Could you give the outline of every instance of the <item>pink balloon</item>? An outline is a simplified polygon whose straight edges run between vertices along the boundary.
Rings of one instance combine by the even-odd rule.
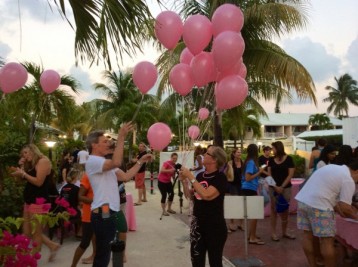
[[[247,69],[245,64],[243,63],[241,63],[240,65],[239,74],[238,72],[239,76],[240,76],[244,79],[246,78],[247,74]]]
[[[147,93],[155,84],[157,80],[158,74],[156,66],[152,63],[147,61],[143,61],[139,63],[134,67],[133,75],[132,73],[133,81],[134,83],[143,94]]]
[[[215,37],[219,34],[225,31],[229,31],[240,32],[243,26],[244,22],[244,17],[243,13],[239,7],[235,5],[231,4],[223,4],[216,9],[211,19],[213,28],[213,36]]]
[[[206,48],[210,41],[212,37],[212,26],[210,20],[206,16],[202,15],[191,15],[185,22],[183,28],[183,39],[185,44],[193,55],[196,55]]]
[[[186,49],[185,47],[181,53],[180,58],[180,63],[182,63],[190,65],[191,61],[192,60],[194,56],[186,46]]]
[[[248,94],[248,86],[245,80],[241,77],[237,75],[233,75],[224,78],[223,80],[219,82],[215,88],[215,93],[217,109],[218,108],[222,110],[226,109],[230,109],[239,105],[244,101]]]
[[[210,113],[208,109],[206,108],[200,108],[198,114],[199,121],[200,119],[201,121],[206,119],[208,118]]]
[[[245,46],[244,41],[240,33],[236,33],[231,31],[226,31],[221,33],[214,39],[213,44],[212,50],[215,64],[218,70],[221,72],[227,71],[231,68],[239,61],[243,54]]]
[[[206,85],[210,82],[215,80],[215,73],[216,75],[213,57],[211,53],[207,52],[201,52],[192,59],[190,66],[192,72],[194,83],[196,86],[201,87]]]
[[[189,127],[188,130],[188,134],[191,139],[194,140],[199,136],[200,132],[200,130],[198,126],[194,125],[193,125]]]
[[[60,86],[61,82],[61,78],[59,74],[56,71],[52,70],[46,70],[41,74],[40,78],[40,82],[42,89],[45,93],[49,94],[53,92]]]
[[[220,72],[216,69],[216,81],[220,81],[224,78],[228,76],[235,75],[239,75],[241,68],[241,67],[243,60],[241,57],[240,60],[231,68],[224,71]]]
[[[28,74],[26,68],[22,65],[18,63],[12,62],[6,64],[1,68],[0,73],[0,88],[5,94],[13,92],[23,87],[26,83],[28,78]]]
[[[169,80],[175,91],[181,95],[184,96],[191,92],[192,89],[194,85],[191,69],[189,65],[181,63],[179,63],[172,68],[169,74]]]
[[[149,127],[147,134],[147,138],[149,142],[151,148],[152,148],[157,151],[159,151],[163,149],[168,146],[171,140],[172,136],[171,130],[167,124],[159,122],[154,124]]]
[[[183,23],[179,15],[174,12],[170,11],[163,11],[156,17],[155,24],[155,32],[156,36],[163,46],[170,50],[175,48],[182,35],[183,31]]]

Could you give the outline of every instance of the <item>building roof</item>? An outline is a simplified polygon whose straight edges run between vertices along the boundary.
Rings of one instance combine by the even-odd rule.
[[[260,117],[260,120],[259,118],[261,124],[267,126],[290,126],[288,125],[296,126],[309,125],[308,120],[309,122],[309,117],[314,114],[308,113],[267,113],[267,117]],[[330,119],[331,123],[335,126],[340,126],[344,125],[342,121],[336,118],[328,116]]]
[[[343,129],[333,129],[329,130],[320,130],[310,131],[306,131],[298,135],[296,136],[300,138],[315,137],[332,136],[343,135]]]

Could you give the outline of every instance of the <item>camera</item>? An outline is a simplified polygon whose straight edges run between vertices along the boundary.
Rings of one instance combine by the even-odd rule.
[[[181,169],[182,165],[179,163],[178,163],[174,165],[175,170],[177,171]]]

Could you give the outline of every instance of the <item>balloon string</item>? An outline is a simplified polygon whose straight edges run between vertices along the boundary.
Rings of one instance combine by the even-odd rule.
[[[131,120],[133,122],[136,118],[138,114],[140,108],[143,102],[144,98],[144,94],[142,94],[142,97],[140,102],[139,105],[138,105],[136,110]]]

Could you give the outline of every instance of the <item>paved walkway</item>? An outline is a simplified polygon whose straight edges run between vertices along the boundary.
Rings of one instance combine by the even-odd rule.
[[[159,220],[161,214],[160,201],[160,196],[155,180],[154,191],[155,194],[147,194],[148,201],[142,205],[135,207],[137,226],[137,230],[127,233],[127,246],[126,250],[127,258],[127,262],[124,266],[135,267],[169,267],[176,266],[187,267],[191,266],[190,259],[189,229],[186,223],[181,220],[178,215],[170,216],[164,216],[162,220]],[[50,263],[47,261],[49,253],[47,246],[42,248],[42,257],[39,263],[39,267],[43,266],[70,267],[74,252],[79,243],[73,236],[65,238],[62,246],[58,252],[55,261]],[[137,193],[134,187],[134,181],[126,183],[126,191],[132,193],[135,202],[137,198]],[[179,213],[179,201],[177,195],[173,207]],[[188,203],[184,201],[183,215],[188,213]],[[225,267],[233,266],[229,261],[223,259]],[[91,254],[92,249],[90,246],[84,255],[86,257]],[[78,266],[90,266],[79,263]],[[149,181],[147,180],[147,189],[149,189]]]

